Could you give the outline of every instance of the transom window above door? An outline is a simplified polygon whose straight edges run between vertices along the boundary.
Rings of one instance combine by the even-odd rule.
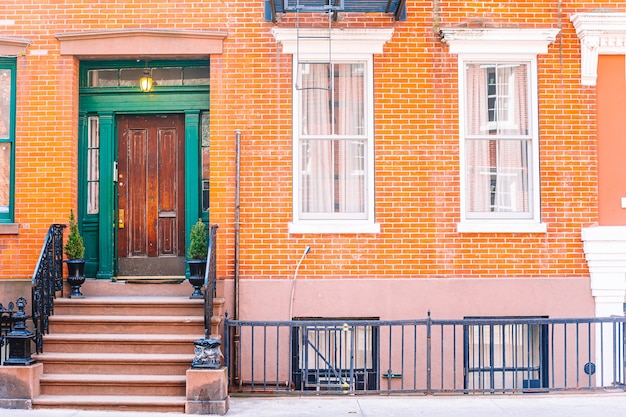
[[[142,66],[123,68],[107,68],[89,69],[87,72],[87,87],[93,88],[102,87],[135,87],[139,85],[139,81],[146,69],[153,80],[153,86],[185,86],[210,85],[210,70],[208,65],[206,66],[185,67],[179,66],[170,66],[158,67]]]

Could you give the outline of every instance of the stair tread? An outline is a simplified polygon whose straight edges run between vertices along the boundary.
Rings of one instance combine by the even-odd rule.
[[[201,316],[192,316],[188,315],[182,316],[150,316],[152,315],[140,316],[114,315],[56,315],[49,318],[50,322],[56,321],[89,322],[99,322],[104,321],[113,322],[117,321],[130,322],[152,322],[156,324],[163,323],[174,323],[203,322],[205,317]]]
[[[169,333],[149,334],[140,334],[136,333],[130,334],[121,333],[117,334],[83,333],[55,333],[53,334],[48,334],[44,336],[44,342],[49,341],[67,340],[76,341],[92,342],[96,343],[106,341],[143,341],[152,342],[156,341],[163,342],[172,342],[196,340],[204,336],[201,334],[173,334]]]
[[[194,357],[194,354],[177,354],[161,353],[157,354],[141,353],[102,353],[98,352],[90,353],[79,353],[46,352],[39,354],[31,355],[36,359],[41,361],[55,359],[59,360],[62,359],[68,361],[82,361],[89,360],[94,362],[116,360],[116,361],[129,360],[139,362],[156,362],[179,361],[187,360]]]
[[[185,297],[183,296],[146,296],[131,295],[127,296],[91,296],[83,298],[59,298],[55,299],[55,304],[99,304],[103,303],[112,304],[122,304],[131,302],[140,305],[171,304],[177,303],[188,304],[198,304],[200,305],[204,303],[203,299]]]
[[[111,404],[115,405],[136,404],[159,405],[165,404],[167,405],[184,403],[187,397],[181,396],[128,396],[106,395],[41,395],[33,400],[33,404],[60,404],[71,405],[92,403],[101,404]]]
[[[41,381],[48,382],[81,382],[85,383],[90,382],[99,382],[103,383],[108,382],[134,383],[169,382],[186,382],[186,375],[172,375],[142,374],[137,375],[129,374],[125,375],[109,374],[43,374],[40,379]]]

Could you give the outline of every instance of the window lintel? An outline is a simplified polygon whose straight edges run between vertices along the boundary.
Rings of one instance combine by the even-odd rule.
[[[503,54],[514,53],[518,54],[522,53],[543,54],[547,53],[547,48],[549,44],[555,40],[560,30],[547,28],[533,29],[509,28],[442,28],[440,32],[442,41],[448,44],[450,48],[450,53],[458,54],[471,53],[492,53]]]

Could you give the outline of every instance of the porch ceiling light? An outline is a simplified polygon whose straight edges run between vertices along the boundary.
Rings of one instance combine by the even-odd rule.
[[[150,92],[152,88],[153,84],[153,80],[150,74],[150,70],[146,68],[143,73],[143,77],[140,78],[139,85],[142,92]]]

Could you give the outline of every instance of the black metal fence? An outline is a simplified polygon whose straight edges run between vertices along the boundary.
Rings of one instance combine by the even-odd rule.
[[[288,393],[308,394],[369,393],[510,393],[554,391],[624,389],[625,333],[626,319],[622,317],[608,318],[558,319],[542,318],[468,318],[461,320],[434,320],[429,315],[427,319],[398,321],[376,320],[325,320],[261,321],[225,320],[225,364],[230,368],[230,392]],[[232,343],[232,334],[238,334],[239,343]]]

